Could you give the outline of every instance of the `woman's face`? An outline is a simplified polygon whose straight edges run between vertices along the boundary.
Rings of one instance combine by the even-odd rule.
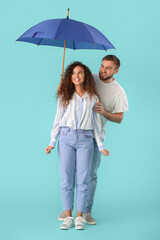
[[[76,66],[73,70],[73,72],[71,78],[72,81],[75,86],[79,86],[84,84],[85,76],[84,69],[80,66]]]

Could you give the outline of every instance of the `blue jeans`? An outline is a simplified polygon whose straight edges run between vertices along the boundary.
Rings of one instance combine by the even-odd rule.
[[[97,171],[100,164],[101,154],[101,152],[99,150],[96,142],[94,138],[94,152],[92,161],[91,170],[90,178],[89,182],[88,195],[86,204],[84,212],[84,214],[87,213],[91,213],[92,208],[94,200],[95,193],[97,184]]]
[[[66,127],[62,127],[60,132],[58,148],[60,165],[61,181],[61,190],[63,206],[64,210],[71,211],[73,207],[74,197],[74,187],[76,183],[76,210],[79,212],[83,212],[86,204],[88,193],[88,187],[91,169],[91,165],[93,156],[93,149],[94,151],[93,142],[93,130],[74,130],[70,128]]]

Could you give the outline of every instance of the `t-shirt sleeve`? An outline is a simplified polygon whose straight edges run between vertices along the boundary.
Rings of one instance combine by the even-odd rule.
[[[123,112],[128,111],[129,107],[128,109],[128,100],[126,94],[122,88],[121,91],[117,97],[115,104],[114,111],[114,113]]]

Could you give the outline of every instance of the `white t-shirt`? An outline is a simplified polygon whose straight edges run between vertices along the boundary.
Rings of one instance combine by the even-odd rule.
[[[116,80],[110,83],[106,83],[102,82],[99,78],[99,74],[93,74],[93,76],[96,86],[97,91],[101,99],[101,101],[104,107],[108,112],[115,113],[128,111],[128,102],[126,94],[122,87],[120,86]],[[101,114],[102,133],[102,137],[105,138],[105,128],[108,120],[102,115]]]

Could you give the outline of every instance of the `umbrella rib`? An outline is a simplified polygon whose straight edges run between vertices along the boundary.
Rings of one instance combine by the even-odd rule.
[[[61,23],[60,21],[58,28],[57,26],[57,30],[54,37],[54,40],[56,40],[56,35],[60,26],[65,19],[62,19]]]
[[[75,41],[73,39],[73,45],[75,51]]]
[[[39,46],[42,40],[42,37],[37,45]]]
[[[82,22],[83,27],[86,29],[93,41],[94,44],[95,42],[92,36],[89,31]]]
[[[107,51],[104,46],[103,44],[102,47],[103,47],[105,51]]]

